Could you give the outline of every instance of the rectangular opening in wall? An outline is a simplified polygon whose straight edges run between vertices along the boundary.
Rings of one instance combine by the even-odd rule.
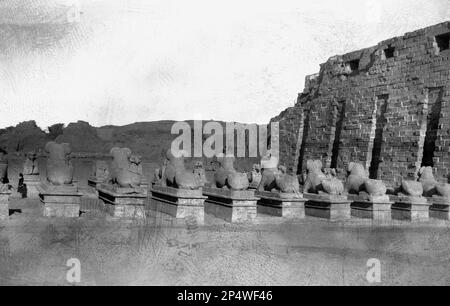
[[[302,139],[302,143],[300,148],[298,164],[297,174],[302,174],[303,168],[303,163],[306,147],[306,143],[308,136],[309,132],[310,112],[309,110],[308,110],[304,112],[304,122]]]
[[[385,115],[387,110],[389,95],[386,94],[377,96],[376,109],[376,121],[375,134],[372,152],[372,158],[369,173],[371,179],[378,179],[378,175],[379,165],[381,162],[381,156],[383,140],[383,131],[386,124],[386,119]]]
[[[359,59],[355,59],[357,60],[354,60],[347,62],[347,66],[351,72],[357,72],[359,69],[360,60]]]
[[[439,49],[439,51],[449,50],[450,48],[450,33],[446,33],[446,34],[439,35],[435,37],[436,42]]]
[[[422,166],[434,166],[434,156],[439,128],[439,124],[442,106],[443,88],[430,88],[428,94],[428,101],[427,108],[428,106],[427,123],[426,132],[424,146],[423,151]]]
[[[395,48],[389,45],[388,48],[384,49],[384,52],[386,59],[392,58],[394,57],[395,49]]]
[[[345,118],[346,104],[346,100],[342,100],[334,105],[333,114],[333,119],[335,130],[334,139],[332,149],[331,168],[336,169],[338,165],[338,160],[339,152],[341,141],[341,136],[343,124]]]

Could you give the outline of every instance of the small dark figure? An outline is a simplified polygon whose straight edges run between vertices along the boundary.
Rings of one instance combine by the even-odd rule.
[[[18,190],[17,190],[22,196],[22,198],[27,198],[27,187],[25,183],[24,185],[24,178],[22,173],[19,174],[19,179]]]

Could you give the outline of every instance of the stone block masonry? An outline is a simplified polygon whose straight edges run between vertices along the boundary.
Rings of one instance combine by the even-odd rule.
[[[305,170],[307,159],[321,159],[325,167],[337,168],[340,176],[344,176],[348,162],[359,162],[364,164],[369,171],[371,178],[384,180],[389,187],[399,186],[402,179],[414,179],[421,166],[432,166],[439,181],[448,183],[450,171],[450,22],[446,22],[381,42],[376,46],[342,55],[332,57],[325,63],[321,65],[320,73],[307,77],[305,90],[299,95],[296,105],[284,111],[271,121],[280,121],[280,162],[300,174]]]

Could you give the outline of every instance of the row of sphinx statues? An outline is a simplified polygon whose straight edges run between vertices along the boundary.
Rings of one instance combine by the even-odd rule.
[[[117,184],[124,187],[132,187],[139,186],[143,178],[142,166],[140,157],[132,154],[131,150],[127,148],[119,148],[115,147],[109,152],[114,157],[110,167],[106,162],[102,161],[97,162],[94,166],[93,172],[95,176],[103,177],[105,182],[109,182],[112,184]],[[73,183],[74,167],[70,158],[72,151],[69,144],[65,143],[48,142],[45,147],[45,153],[47,154],[46,173],[47,183],[57,186],[71,185]],[[27,154],[23,169],[23,175],[39,175],[38,156],[37,152],[31,152]],[[0,184],[7,181],[8,164],[5,151],[0,151]]]
[[[165,154],[162,166],[155,171],[154,176],[153,183],[158,185],[183,189],[188,189],[192,190],[199,189],[205,186],[235,190],[246,190],[250,188],[262,190],[277,190],[281,192],[292,193],[300,192],[300,186],[297,177],[292,175],[287,174],[286,169],[278,166],[277,160],[271,157],[263,159],[261,165],[254,165],[251,173],[240,172],[236,170],[234,166],[235,160],[234,156],[222,155],[217,158],[218,166],[214,173],[213,182],[208,182],[203,166],[202,162],[195,162],[193,170],[188,169],[185,164],[185,160],[183,156],[177,157],[168,149]]]
[[[169,148],[165,153],[162,166],[155,171],[152,184],[183,189],[199,189],[205,186],[235,190],[257,189],[259,191],[265,191],[287,193],[323,193],[333,195],[358,194],[362,193],[374,196],[384,196],[388,191],[383,181],[370,179],[363,164],[349,163],[345,181],[338,180],[335,169],[323,169],[321,160],[308,160],[306,165],[307,173],[303,178],[289,173],[283,165],[279,165],[278,159],[270,154],[261,159],[261,164],[255,165],[250,173],[240,172],[234,168],[235,157],[224,155],[218,157],[218,165],[212,181],[208,182],[202,162],[195,162],[193,169],[187,169],[184,157],[175,157]],[[140,186],[144,179],[141,158],[133,153],[130,149],[114,147],[110,152],[113,159],[110,166],[104,161],[95,162],[91,175],[104,182],[124,187],[135,187]],[[65,185],[72,184],[74,168],[70,159],[71,149],[69,144],[63,143],[50,142],[44,147],[47,154],[46,172],[48,182],[54,185]],[[434,195],[450,198],[450,184],[436,182],[432,167],[422,167],[419,172],[419,177],[417,181],[404,180],[400,187],[389,191],[394,194],[410,196],[423,196],[430,197]],[[28,153],[23,170],[25,175],[39,175],[36,152]],[[0,150],[0,184],[6,182],[8,165],[5,152]]]
[[[45,147],[45,151],[48,155],[46,167],[47,167],[47,178],[50,183],[57,185],[71,184],[73,179],[73,167],[69,157],[71,152],[70,146],[67,144],[58,144],[54,142],[49,142]],[[37,152],[33,151],[26,154],[26,158],[24,164],[22,173],[25,175],[39,175],[38,156]],[[0,151],[0,178],[3,183],[8,182],[8,161],[6,157],[6,151]]]
[[[335,169],[323,169],[321,160],[307,160],[307,172],[303,178],[289,173],[283,165],[279,165],[277,157],[268,155],[262,158],[260,165],[254,165],[251,173],[240,173],[234,167],[234,156],[222,156],[218,157],[219,166],[216,170],[212,182],[208,182],[204,171],[200,163],[196,163],[193,170],[188,170],[183,157],[175,157],[170,150],[167,150],[163,164],[160,168],[155,171],[153,183],[181,189],[198,189],[207,185],[218,188],[225,188],[233,190],[244,190],[252,188],[262,191],[289,193],[305,193],[337,195],[355,194],[360,195],[383,196],[389,193],[399,195],[419,197],[423,196],[428,197],[435,195],[450,198],[450,184],[440,183],[434,178],[432,166],[420,168],[418,181],[403,180],[401,186],[389,191],[383,181],[370,179],[366,170],[362,164],[356,163],[349,163],[345,181],[338,179]]]
[[[366,170],[362,164],[350,162],[347,169],[347,176],[344,183],[336,178],[336,173],[334,169],[330,169],[326,171],[322,171],[322,164],[320,160],[312,161],[307,161],[307,175],[304,181],[304,193],[317,193],[324,192],[330,194],[340,195],[351,194],[377,196],[382,196],[388,193],[393,195],[417,197],[431,197],[435,195],[447,198],[450,198],[450,184],[442,183],[438,182],[434,176],[432,167],[422,167],[419,171],[417,180],[402,180],[401,185],[393,189],[388,190],[383,181],[379,180],[370,179]]]

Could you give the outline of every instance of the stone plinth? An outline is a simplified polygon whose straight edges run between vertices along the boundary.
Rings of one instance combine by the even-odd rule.
[[[88,186],[95,188],[100,185],[105,183],[105,180],[101,180],[91,176],[91,177],[88,178]]]
[[[50,184],[46,182],[38,185],[39,196],[41,201],[44,205],[43,212],[44,217],[79,217],[80,213],[80,199],[82,195],[78,190],[78,188],[74,185],[67,185],[55,186]]]
[[[257,203],[257,211],[258,213],[291,219],[300,219],[305,217],[305,205],[306,199],[304,199],[302,194],[286,193],[279,193],[263,191],[256,191],[255,196],[261,199]]]
[[[443,197],[439,196],[433,196],[431,200],[432,204],[430,208],[430,217],[438,219],[449,220],[450,220],[450,209],[449,211],[450,203],[450,198]]]
[[[9,191],[0,191],[0,220],[5,220],[9,218],[9,198],[11,194],[11,192]]]
[[[41,184],[39,175],[24,175],[24,183],[27,187],[27,197],[32,198],[32,197],[37,198],[39,197],[39,191],[38,186]]]
[[[135,188],[123,188],[106,184],[100,184],[97,188],[99,199],[103,201],[105,210],[112,216],[118,218],[136,218],[138,219],[145,218],[145,202],[148,195],[146,189],[141,187]]]
[[[205,212],[228,222],[244,222],[254,220],[257,215],[257,202],[259,199],[255,195],[255,190],[248,190],[238,191],[226,189],[222,189],[211,187],[205,187],[203,190],[203,194],[208,197],[205,203]]]
[[[388,195],[380,196],[373,196],[365,194],[363,195],[355,195],[349,194],[348,199],[352,201],[351,208],[351,214],[353,217],[366,219],[381,220],[391,220],[391,207],[393,203],[390,199]]]
[[[89,192],[91,193],[84,193],[82,197],[81,198],[80,211],[84,213],[89,212],[97,211],[101,211],[105,210],[105,205],[103,201],[98,197],[98,192],[94,193]]]
[[[194,220],[199,224],[204,224],[205,202],[206,197],[202,193],[202,189],[192,190],[179,189],[171,187],[165,187],[158,185],[153,185],[150,190],[151,192],[151,200],[149,204],[149,210],[158,211],[169,215],[178,219],[187,219]]]
[[[391,213],[393,219],[399,220],[418,221],[425,221],[429,219],[429,212],[431,204],[425,197],[417,197],[405,196],[399,195],[401,196],[390,196],[391,201],[393,201],[392,209]]]
[[[314,194],[305,193],[304,198],[308,200],[305,204],[305,212],[307,216],[309,216],[333,220],[347,219],[351,218],[351,203],[352,201],[347,198],[347,196],[338,195],[320,194]]]

